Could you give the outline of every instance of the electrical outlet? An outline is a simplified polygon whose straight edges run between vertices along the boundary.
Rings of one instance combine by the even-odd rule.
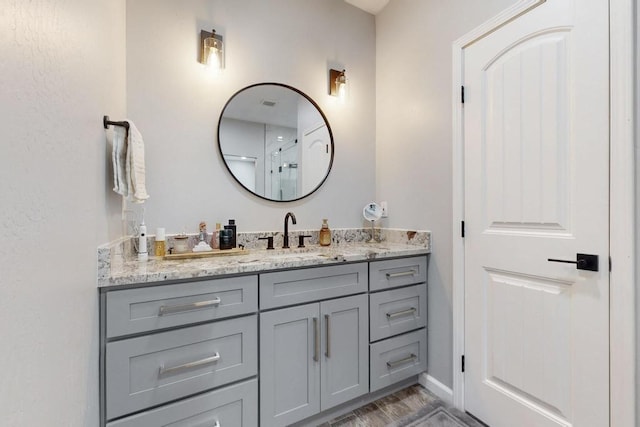
[[[380,205],[382,209],[382,218],[387,218],[388,216],[388,205],[386,201],[382,201],[380,204]]]

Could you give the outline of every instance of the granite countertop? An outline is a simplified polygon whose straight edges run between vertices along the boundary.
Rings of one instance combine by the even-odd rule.
[[[367,243],[362,241],[333,243],[326,247],[313,244],[303,249],[294,248],[269,250],[263,249],[248,249],[246,254],[234,255],[182,260],[163,260],[162,258],[150,257],[148,261],[142,262],[117,254],[98,251],[99,267],[97,285],[102,288],[167,281],[213,277],[225,275],[270,271],[274,270],[339,264],[346,262],[366,261],[396,257],[422,255],[430,253],[430,235],[418,244],[393,241],[383,241],[379,243]]]

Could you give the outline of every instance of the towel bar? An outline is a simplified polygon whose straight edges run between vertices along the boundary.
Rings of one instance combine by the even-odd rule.
[[[130,126],[128,121],[110,121],[108,116],[104,115],[106,116],[103,116],[103,124],[105,129],[108,129],[109,125],[113,125],[123,127],[128,131]]]

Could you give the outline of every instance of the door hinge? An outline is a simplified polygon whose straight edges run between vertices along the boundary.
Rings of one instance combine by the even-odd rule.
[[[465,221],[461,221],[461,237],[464,238],[465,238]]]
[[[461,372],[465,373],[465,357],[463,354],[461,357]]]
[[[609,272],[613,271],[612,270],[612,259],[609,255]]]
[[[461,103],[464,104],[465,102],[465,90],[464,86],[461,86]]]

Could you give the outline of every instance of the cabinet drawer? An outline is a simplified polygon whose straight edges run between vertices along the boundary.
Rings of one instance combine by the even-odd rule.
[[[370,291],[390,289],[389,288],[427,282],[427,260],[426,256],[414,257],[374,262],[370,263]]]
[[[166,332],[108,343],[106,349],[106,384],[107,418],[110,419],[245,378],[256,375],[257,371],[257,315],[217,322]]]
[[[343,296],[367,291],[368,274],[367,263],[358,263],[279,272],[260,274],[260,308],[265,309]]]
[[[163,427],[167,426],[176,427],[206,426],[235,427],[257,427],[257,408],[258,404],[257,389],[257,380],[253,379],[249,381],[227,387],[145,412],[107,424],[107,427]]]
[[[425,283],[413,286],[376,293],[370,295],[370,341],[376,341],[426,326],[427,318],[427,288]]]
[[[107,337],[114,337],[210,320],[223,318],[257,311],[257,276],[239,277],[211,280],[109,292],[106,297],[107,317]]]
[[[370,345],[370,392],[378,390],[402,380],[426,371],[427,365],[427,338],[425,328],[420,330],[381,341]]]

